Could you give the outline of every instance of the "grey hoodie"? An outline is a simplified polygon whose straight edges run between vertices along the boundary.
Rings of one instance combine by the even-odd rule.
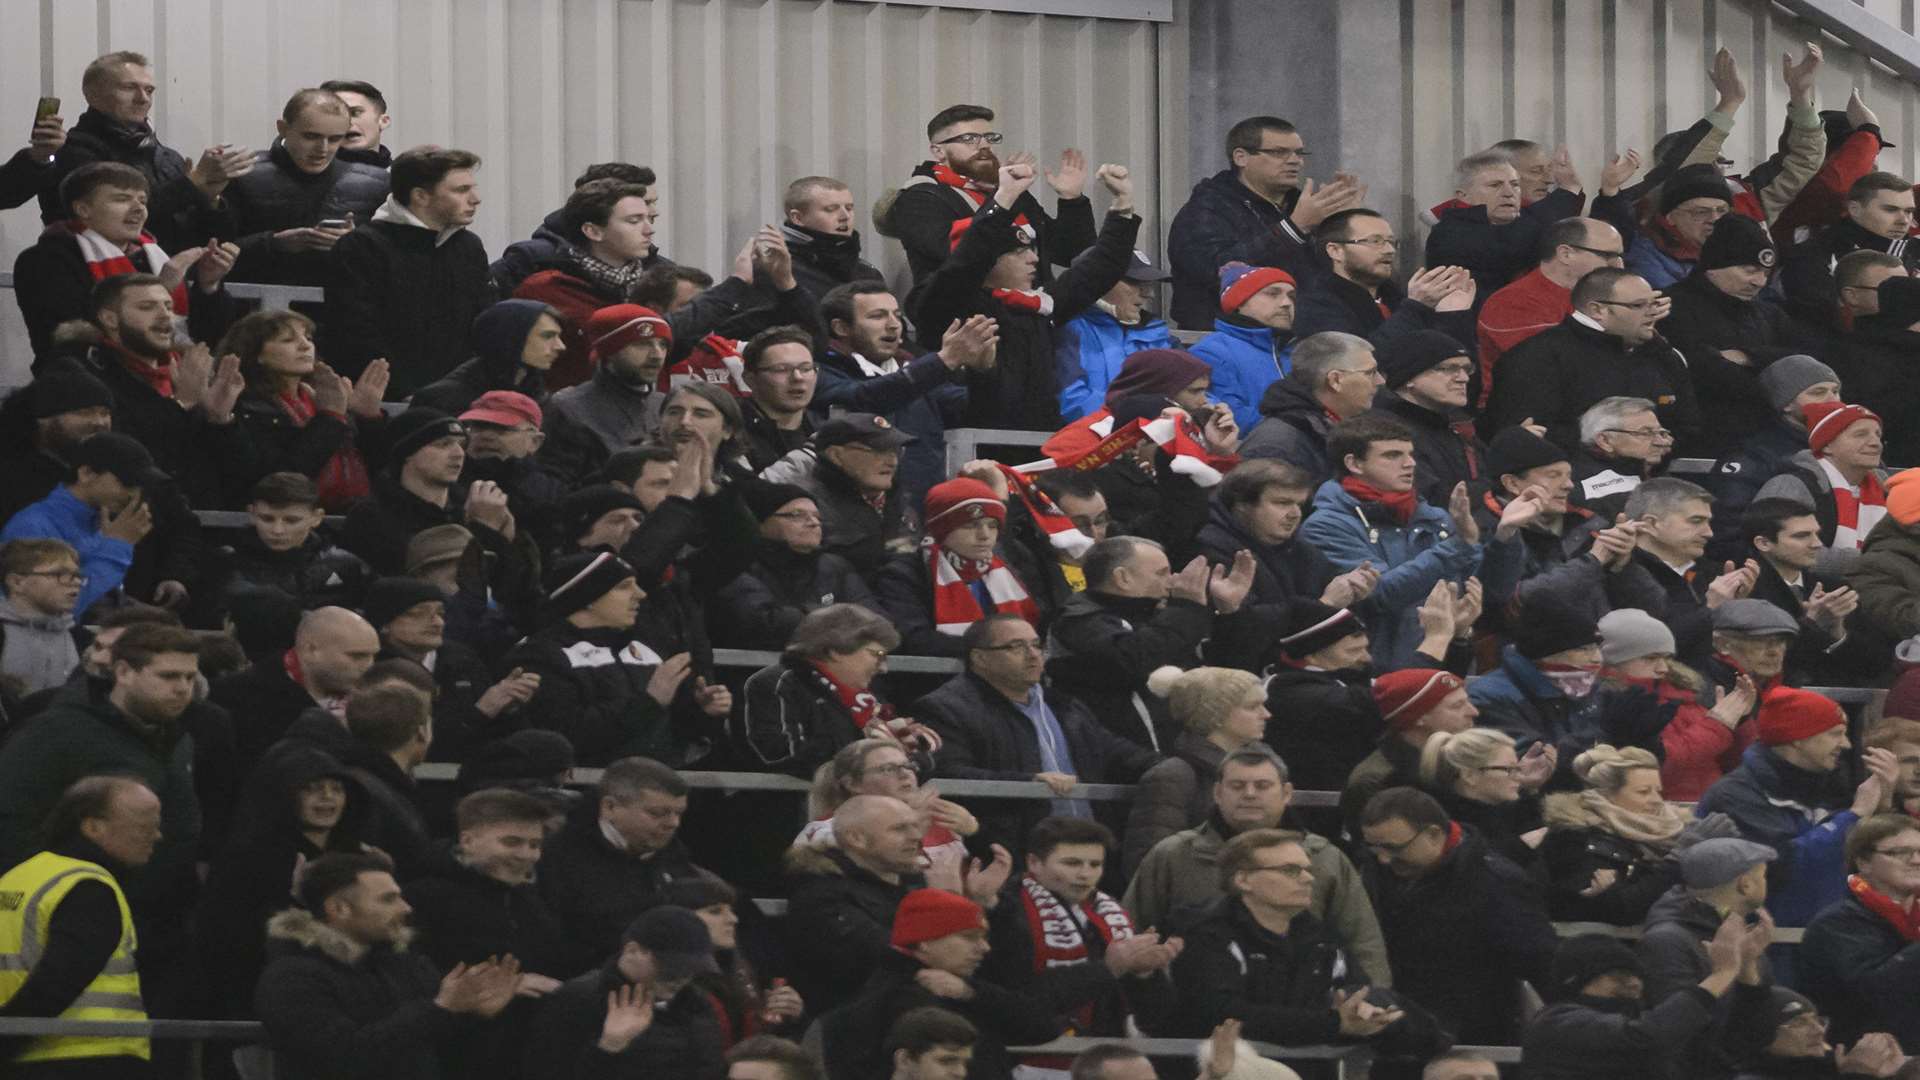
[[[64,685],[79,663],[79,655],[72,633],[75,624],[72,615],[44,616],[24,613],[13,605],[9,598],[0,597],[0,674],[19,681],[24,695]]]

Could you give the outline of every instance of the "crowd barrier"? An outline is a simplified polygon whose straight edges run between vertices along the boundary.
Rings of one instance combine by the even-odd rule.
[[[263,1046],[267,1038],[264,1026],[256,1021],[192,1021],[188,1020],[100,1021],[31,1018],[0,1018],[0,1036],[93,1036],[144,1037],[158,1041],[183,1040],[191,1042],[189,1076],[197,1080],[206,1074],[204,1056],[207,1043]],[[1072,1055],[1097,1045],[1123,1044],[1148,1057],[1192,1059],[1202,1039],[1146,1038],[1115,1039],[1063,1037],[1044,1044],[1009,1047],[1015,1053]],[[1332,1061],[1338,1078],[1347,1076],[1349,1067],[1361,1065],[1372,1057],[1367,1047],[1326,1045],[1290,1047],[1267,1043],[1251,1043],[1261,1056],[1278,1061]],[[1501,1046],[1456,1046],[1454,1050],[1477,1053],[1496,1063],[1510,1064],[1520,1062],[1520,1048]],[[270,1056],[252,1057],[243,1072],[245,1080],[271,1080],[275,1070]]]

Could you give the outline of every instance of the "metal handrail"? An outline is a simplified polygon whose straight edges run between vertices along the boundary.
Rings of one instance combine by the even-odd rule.
[[[260,300],[262,311],[288,310],[294,302],[325,303],[325,290],[320,287],[230,281],[225,284],[228,295],[238,298]]]

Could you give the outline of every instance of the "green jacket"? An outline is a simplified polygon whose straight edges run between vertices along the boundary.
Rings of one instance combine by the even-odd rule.
[[[1165,934],[1179,934],[1181,909],[1214,901],[1223,895],[1218,882],[1218,859],[1226,841],[1214,818],[1162,840],[1145,856],[1122,901],[1137,927],[1155,927]],[[1307,833],[1304,845],[1310,860],[1313,879],[1310,912],[1337,938],[1368,984],[1386,989],[1393,985],[1384,938],[1361,877],[1343,852],[1323,837]]]
[[[1869,534],[1863,551],[1847,572],[1846,581],[1860,597],[1860,614],[1873,629],[1897,641],[1920,633],[1920,532],[1902,525],[1890,516],[1882,519]]]
[[[49,811],[69,785],[89,775],[117,774],[137,777],[158,795],[162,805],[162,836],[151,863],[122,882],[135,911],[172,912],[174,903],[192,899],[194,863],[202,826],[201,811],[194,787],[192,767],[194,751],[192,737],[175,727],[144,730],[93,688],[82,691],[61,694],[43,714],[31,720],[7,741],[0,755],[0,865],[11,865],[43,848],[38,833]]]

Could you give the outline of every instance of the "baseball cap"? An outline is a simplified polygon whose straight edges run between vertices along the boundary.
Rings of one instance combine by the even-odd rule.
[[[1169,280],[1172,274],[1158,264],[1142,249],[1134,249],[1126,270],[1123,274],[1124,279],[1138,283],[1151,283]]]
[[[543,415],[540,406],[527,395],[508,390],[493,390],[482,394],[457,418],[463,422],[475,422],[516,429],[523,424],[530,424],[537,428],[542,424]]]
[[[111,473],[126,486],[144,489],[166,483],[171,478],[158,468],[148,450],[137,440],[127,435],[113,432],[105,432],[89,437],[69,454],[70,464],[76,467],[85,466],[98,472]]]
[[[713,944],[706,926],[694,912],[676,906],[660,906],[643,913],[628,928],[622,939],[641,945],[652,956],[657,977],[663,980],[674,981],[687,979],[699,974],[718,972],[713,953]]]
[[[857,442],[874,449],[898,448],[912,441],[913,437],[897,429],[884,417],[869,413],[845,413],[828,421],[815,430],[814,445],[820,449]]]

